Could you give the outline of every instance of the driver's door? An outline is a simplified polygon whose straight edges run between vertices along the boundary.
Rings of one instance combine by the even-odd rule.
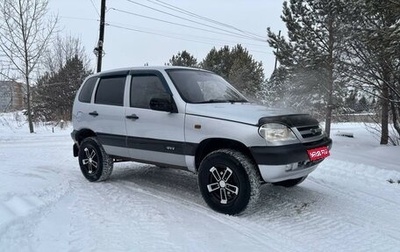
[[[174,113],[163,111],[158,111],[150,109],[150,100],[153,98],[162,98],[167,95],[170,96],[170,92],[167,84],[163,76],[157,71],[147,71],[143,72],[139,71],[132,74],[130,86],[129,105],[126,109],[126,117],[127,143],[130,153],[131,158],[141,161],[147,161],[178,166],[186,166],[184,155],[184,113]]]

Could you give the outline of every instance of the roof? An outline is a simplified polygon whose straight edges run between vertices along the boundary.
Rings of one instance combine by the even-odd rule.
[[[208,71],[200,68],[187,67],[181,66],[141,66],[139,67],[131,67],[119,68],[107,70],[91,75],[92,76],[98,76],[107,75],[112,73],[113,74],[119,73],[124,74],[128,74],[128,72],[136,70],[151,70],[162,71],[172,69],[180,69],[195,70]]]

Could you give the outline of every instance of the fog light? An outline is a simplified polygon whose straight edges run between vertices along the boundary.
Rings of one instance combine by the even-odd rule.
[[[298,166],[298,163],[291,163],[293,164],[288,164],[285,166],[285,170],[286,172],[295,170]]]

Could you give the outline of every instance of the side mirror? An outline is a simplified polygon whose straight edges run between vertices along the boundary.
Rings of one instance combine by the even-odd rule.
[[[170,99],[164,98],[152,98],[150,101],[150,109],[158,111],[172,112],[174,111],[173,106],[173,104]]]

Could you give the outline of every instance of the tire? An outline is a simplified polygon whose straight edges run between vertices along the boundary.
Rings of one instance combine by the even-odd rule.
[[[210,208],[218,212],[231,215],[235,215],[251,209],[256,203],[259,197],[260,185],[260,179],[256,171],[256,167],[248,157],[237,151],[226,149],[222,149],[209,153],[202,161],[199,168],[198,178],[199,186],[203,198]]]
[[[278,186],[288,187],[292,187],[297,185],[303,182],[307,177],[308,176],[303,176],[305,177],[299,177],[301,178],[287,180],[273,183],[271,184]]]
[[[79,163],[81,171],[85,178],[91,182],[103,181],[109,178],[112,172],[113,168],[113,160],[107,154],[104,149],[95,137],[88,137],[82,141],[79,150],[78,155]]]

